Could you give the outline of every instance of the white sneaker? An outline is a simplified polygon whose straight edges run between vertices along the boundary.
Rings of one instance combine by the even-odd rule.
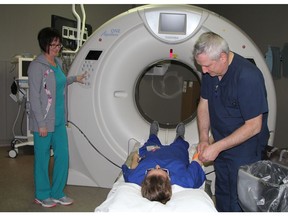
[[[70,198],[66,196],[63,197],[59,199],[56,199],[52,198],[52,200],[56,203],[63,205],[71,205],[73,203],[73,199]]]
[[[51,208],[49,207],[53,207],[57,205],[51,198],[43,199],[45,200],[40,200],[35,198],[34,201],[36,204],[40,204],[44,207]]]

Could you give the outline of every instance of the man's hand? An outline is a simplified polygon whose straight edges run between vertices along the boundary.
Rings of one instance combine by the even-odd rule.
[[[199,161],[200,159],[203,163],[206,162],[214,161],[219,154],[219,152],[217,148],[217,144],[216,143],[211,145],[206,145],[202,150],[199,155]]]

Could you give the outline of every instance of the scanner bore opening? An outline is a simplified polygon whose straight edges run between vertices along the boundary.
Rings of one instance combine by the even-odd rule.
[[[198,104],[200,97],[200,79],[196,72],[192,68],[177,60],[159,60],[146,67],[137,80],[135,91],[135,99],[138,110],[143,117],[150,123],[155,120],[159,122],[159,126],[163,128],[175,128],[179,122],[187,123],[191,121],[196,117]]]

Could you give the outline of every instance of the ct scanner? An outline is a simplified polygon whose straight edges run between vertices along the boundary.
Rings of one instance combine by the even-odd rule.
[[[94,32],[81,48],[74,60],[69,71],[69,75],[87,73],[85,84],[74,84],[69,87],[69,124],[68,128],[70,159],[70,164],[68,180],[68,184],[74,185],[93,186],[111,188],[121,170],[121,166],[125,161],[133,145],[138,142],[142,143],[147,139],[152,118],[147,117],[146,112],[139,108],[137,95],[140,79],[147,76],[163,76],[167,68],[154,75],[144,73],[154,65],[155,71],[158,67],[157,62],[170,64],[177,62],[190,68],[192,73],[201,81],[201,73],[194,64],[192,53],[194,43],[201,33],[208,31],[212,31],[224,37],[228,42],[231,50],[255,62],[263,73],[268,93],[269,113],[268,123],[271,134],[268,145],[273,146],[276,116],[276,99],[274,85],[269,70],[261,53],[249,37],[234,24],[222,17],[210,11],[198,7],[185,5],[147,5],[132,9],[115,17],[103,25]],[[192,145],[196,145],[198,141],[198,131],[194,112],[185,120],[186,128],[185,138]],[[174,139],[176,122],[170,123],[160,125],[159,137],[162,142],[168,144]],[[149,108],[155,105],[148,97]],[[164,105],[162,112],[170,116],[167,110]],[[182,82],[178,73],[177,80]]]

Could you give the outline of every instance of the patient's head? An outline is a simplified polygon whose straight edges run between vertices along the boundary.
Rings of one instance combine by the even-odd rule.
[[[165,204],[171,199],[172,193],[172,189],[169,176],[169,171],[166,169],[161,168],[158,164],[155,168],[148,169],[146,172],[146,175],[142,183],[141,192],[143,197],[147,198],[151,201],[158,201],[164,204]]]

